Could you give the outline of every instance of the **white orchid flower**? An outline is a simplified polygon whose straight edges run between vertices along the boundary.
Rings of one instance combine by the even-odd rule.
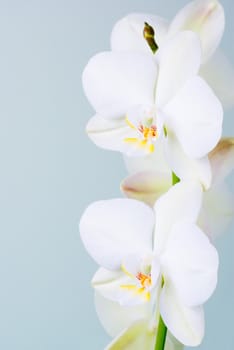
[[[179,163],[184,154],[190,159],[202,164],[207,163],[206,154],[213,149],[221,137],[223,114],[222,106],[205,81],[197,75],[200,66],[201,58],[200,42],[196,34],[189,32],[180,32],[172,39],[168,40],[156,54],[154,59],[153,55],[142,53],[105,52],[95,56],[90,60],[83,73],[83,85],[87,96],[97,113],[88,123],[87,130],[90,138],[101,147],[113,150],[117,150],[132,156],[140,156],[156,152],[160,143],[164,142],[168,159],[171,164]],[[174,155],[175,142],[179,144],[181,151]]]
[[[195,224],[201,207],[202,195],[202,189],[197,183],[185,182],[174,186],[157,201],[153,210],[142,202],[129,199],[119,199],[96,202],[87,208],[81,219],[80,226],[81,238],[88,252],[101,267],[95,275],[93,281],[94,288],[103,296],[124,306],[132,307],[148,303],[154,308],[159,311],[168,329],[179,342],[189,346],[196,346],[201,342],[204,332],[204,317],[202,305],[212,294],[217,282],[218,256],[216,251],[202,231]],[[155,320],[159,316],[155,315]]]
[[[105,298],[99,293],[95,291],[95,306],[98,317],[102,325],[108,334],[114,339],[104,350],[154,350],[155,346],[157,332],[155,315],[152,311],[150,303],[146,303],[129,308],[128,306],[123,306],[118,303]],[[184,346],[180,343],[167,331],[166,345],[165,343],[165,350],[183,350]]]
[[[111,46],[113,51],[132,51],[150,53],[151,49],[143,37],[142,32],[145,23],[149,23],[154,28],[156,40],[159,48],[166,42],[168,38],[183,30],[190,30],[198,34],[201,42],[202,50],[202,56],[200,74],[208,83],[213,89],[219,98],[226,107],[231,107],[234,103],[234,69],[226,57],[220,52],[216,50],[219,45],[224,32],[225,22],[225,17],[222,5],[217,0],[196,0],[189,3],[177,13],[170,23],[167,20],[157,16],[142,13],[136,14],[131,14],[123,18],[117,22],[113,29],[111,37]]]
[[[224,181],[234,168],[234,138],[222,138],[216,147],[209,155],[210,168],[212,175],[206,183],[205,178],[206,173],[205,168],[198,167],[196,163],[185,159],[184,163],[184,167],[176,167],[177,174],[184,179],[199,179],[204,189],[202,210],[201,210],[198,221],[200,227],[213,239],[224,232],[226,230],[234,216],[234,197]],[[155,201],[171,187],[171,170],[165,160],[162,149],[159,149],[157,153],[143,158],[139,158],[125,157],[125,162],[130,175],[122,182],[121,186],[122,190],[127,197],[143,201],[149,205],[154,206]],[[209,167],[207,163],[207,175],[209,172]]]

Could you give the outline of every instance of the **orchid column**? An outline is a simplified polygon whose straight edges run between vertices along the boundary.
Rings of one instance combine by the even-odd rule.
[[[88,62],[83,74],[83,84],[86,95],[96,113],[87,125],[88,135],[95,144],[103,148],[122,152],[131,175],[121,185],[123,192],[128,198],[124,198],[95,202],[86,209],[80,221],[81,238],[88,252],[100,267],[92,280],[95,291],[95,305],[100,320],[107,332],[115,339],[105,349],[148,350],[179,350],[186,346],[198,346],[204,337],[204,316],[203,305],[212,294],[217,284],[218,254],[210,240],[213,230],[207,223],[208,212],[205,208],[205,199],[213,185],[217,167],[212,166],[221,160],[231,169],[234,162],[228,162],[234,151],[233,139],[221,140],[223,115],[223,109],[220,101],[201,74],[209,62],[219,44],[224,28],[224,14],[222,6],[215,0],[194,0],[179,12],[171,23],[157,16],[141,14],[130,15],[118,22],[114,27],[111,38],[112,51],[99,53]],[[233,214],[233,205],[227,204],[227,212]]]

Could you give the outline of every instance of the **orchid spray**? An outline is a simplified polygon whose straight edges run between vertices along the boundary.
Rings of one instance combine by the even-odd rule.
[[[97,146],[123,153],[129,176],[121,182],[121,188],[125,197],[92,203],[84,212],[80,221],[80,235],[86,250],[99,266],[92,280],[92,285],[95,291],[95,305],[100,322],[113,339],[105,350],[180,350],[187,346],[197,346],[203,341],[205,325],[203,305],[210,298],[217,284],[219,260],[217,251],[213,244],[214,238],[227,226],[234,213],[232,197],[223,184],[223,179],[233,170],[234,138],[222,138],[223,108],[234,103],[234,85],[227,76],[230,72],[221,65],[217,66],[217,50],[224,31],[225,19],[223,7],[217,0],[195,0],[186,5],[170,22],[158,16],[146,14],[130,14],[116,23],[111,33],[111,51],[101,52],[90,59],[83,72],[83,88],[96,113],[87,124],[87,134]]]

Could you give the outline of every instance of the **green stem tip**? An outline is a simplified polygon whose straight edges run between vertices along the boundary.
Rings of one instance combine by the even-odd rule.
[[[177,176],[173,171],[172,173],[172,185],[174,185],[180,182],[180,178],[178,177]]]

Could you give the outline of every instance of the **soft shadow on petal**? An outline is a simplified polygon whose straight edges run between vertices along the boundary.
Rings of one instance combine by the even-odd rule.
[[[150,171],[163,173],[167,174],[167,177],[171,176],[171,170],[166,160],[164,152],[164,138],[162,137],[157,140],[157,141],[155,145],[155,150],[156,151],[151,154],[144,157],[129,157],[125,156],[124,159],[127,170],[130,174],[134,174],[138,172],[146,172]]]
[[[159,69],[155,98],[156,98],[156,105],[162,109],[163,106],[170,101],[185,84],[189,80],[198,73],[200,67],[201,55],[200,41],[196,34],[187,31],[179,33],[167,41],[163,45],[156,54],[156,58],[158,63]]]
[[[196,0],[188,3],[185,7],[180,10],[171,23],[169,29],[169,34],[172,34],[182,30],[191,30],[197,33],[201,41],[203,54],[202,57],[202,61],[205,62],[209,59],[214,52],[218,46],[222,37],[224,30],[225,22],[225,18],[224,11],[222,5],[218,1],[214,0]]]
[[[126,306],[122,306],[118,303],[112,301],[105,298],[99,293],[95,291],[95,305],[97,314],[100,321],[102,325],[105,330],[111,337],[115,337],[120,334],[123,330],[127,328],[134,322],[141,319],[150,319],[151,313],[151,305],[148,303],[142,305],[138,305],[133,307]]]
[[[165,278],[170,280],[174,287],[178,296],[183,304],[189,306],[196,306],[204,304],[210,297],[213,293],[216,287],[219,261],[217,250],[215,248],[210,242],[207,236],[203,233],[199,227],[188,221],[185,216],[185,221],[178,222],[173,226],[168,239],[165,253],[162,258],[163,264],[163,270],[165,270]]]
[[[202,200],[202,193],[203,193],[201,185],[197,182],[188,181],[184,181],[179,183],[174,186],[165,194],[157,200],[154,208],[156,216],[155,225],[154,250],[157,252],[162,252],[165,248],[171,230],[174,224],[180,220],[186,219],[192,222],[196,222],[199,213],[201,208]]]

